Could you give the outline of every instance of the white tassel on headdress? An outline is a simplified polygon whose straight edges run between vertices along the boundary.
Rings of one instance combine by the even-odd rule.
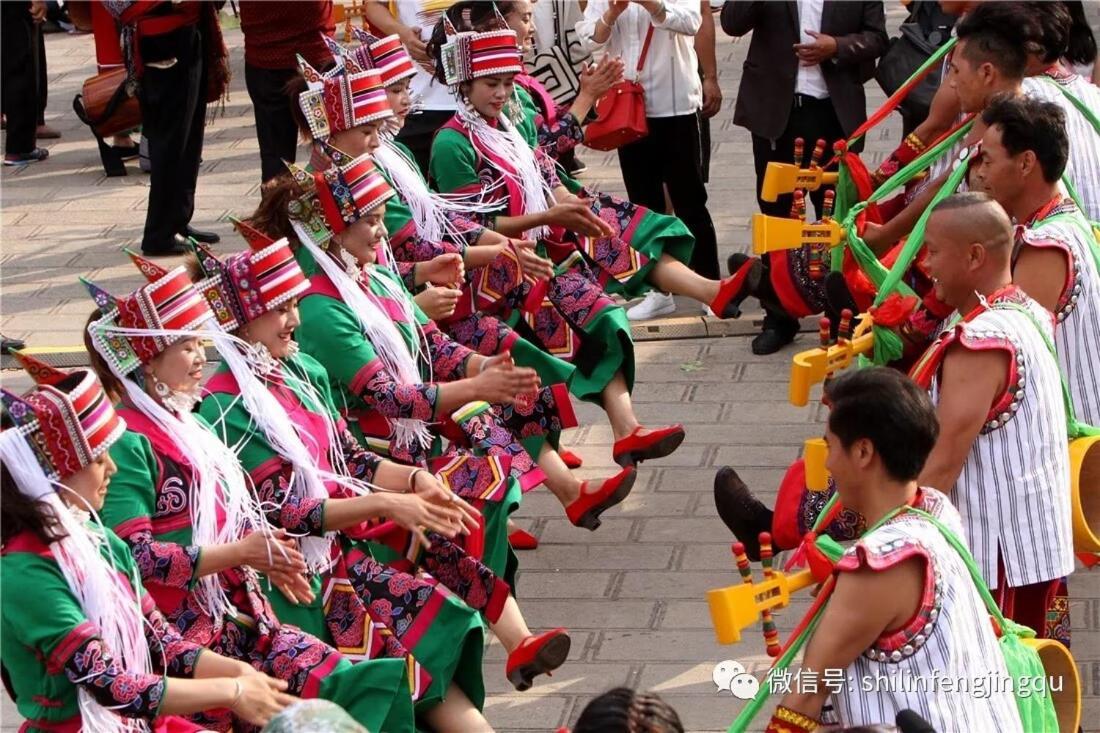
[[[250,488],[233,450],[197,422],[190,412],[177,413],[167,410],[131,378],[123,374],[110,359],[108,364],[123,386],[132,405],[164,431],[183,455],[192,470],[189,500],[193,544],[201,547],[236,542],[252,531],[270,532],[270,528]],[[237,611],[226,596],[216,573],[199,578],[195,590],[199,604],[216,619]],[[132,329],[97,320],[88,329],[100,329],[122,336],[208,337],[213,334],[209,331],[190,331],[159,329]],[[218,512],[219,506],[225,515],[219,531]]]
[[[228,333],[223,333],[214,338],[214,344],[236,379],[246,409],[252,422],[259,428],[270,447],[292,464],[294,473],[290,488],[296,496],[327,500],[329,495],[325,482],[332,481],[347,487],[357,494],[368,494],[371,488],[364,482],[321,469],[311,455],[304,441],[317,441],[314,437],[303,431],[290,420],[263,380],[263,375],[257,375],[245,353],[251,347],[248,343]],[[299,543],[310,569],[319,573],[329,569],[333,563],[332,544],[336,537],[336,532],[326,532],[322,537],[312,536],[299,538]]]
[[[483,156],[484,160],[493,168],[519,186],[523,196],[522,211],[526,214],[534,214],[548,210],[553,199],[553,191],[543,176],[533,151],[504,113],[498,117],[499,129],[492,126],[456,91],[459,120],[474,138],[475,146],[492,151],[495,156],[504,160],[510,169],[495,162],[491,156]],[[526,231],[528,238],[534,239],[545,236],[548,232],[547,227],[539,227]]]
[[[399,196],[410,210],[418,235],[430,242],[441,242],[446,238],[456,242],[463,242],[463,233],[451,219],[449,215],[491,214],[501,208],[498,202],[481,203],[484,199],[483,194],[469,195],[445,195],[430,190],[414,164],[388,137],[384,137],[379,148],[373,154],[374,160],[388,175]]]
[[[396,292],[397,285],[384,276],[375,280],[406,312],[409,324],[415,328],[414,354],[390,317],[364,292],[363,287],[350,276],[333,257],[319,247],[301,223],[294,220],[293,227],[296,235],[335,286],[343,301],[356,316],[362,330],[390,376],[401,384],[415,385],[423,382],[417,364],[420,353],[419,344],[423,333],[412,314],[406,291]],[[394,429],[394,441],[398,447],[409,448],[415,443],[425,450],[432,445],[432,436],[425,421],[409,418],[391,419]]]
[[[152,671],[149,648],[144,632],[144,620],[136,587],[140,589],[140,579],[131,579],[137,586],[128,587],[114,567],[103,557],[100,545],[107,541],[101,534],[97,537],[94,529],[82,524],[64,504],[56,491],[71,491],[62,484],[50,482],[21,430],[9,429],[0,433],[0,457],[23,495],[44,505],[56,518],[65,537],[50,543],[49,547],[69,587],[90,622],[97,628],[105,646],[116,658],[127,673],[150,675]],[[145,720],[123,718],[102,705],[78,683],[78,702],[83,730],[107,733],[125,733],[150,730]],[[93,510],[92,515],[102,531],[102,525]]]

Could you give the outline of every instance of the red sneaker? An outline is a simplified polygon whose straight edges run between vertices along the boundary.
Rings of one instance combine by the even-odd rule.
[[[681,444],[686,436],[682,424],[678,424],[656,429],[645,435],[638,435],[643,428],[641,425],[628,436],[615,442],[613,448],[613,459],[620,466],[630,466],[645,460],[661,458],[672,454]]]
[[[755,256],[745,260],[731,276],[722,281],[716,298],[710,303],[711,310],[719,318],[737,318],[741,316],[740,304],[754,292],[758,290],[763,273],[763,266],[761,260]]]
[[[534,678],[542,674],[549,674],[564,663],[570,650],[571,641],[567,631],[561,627],[549,631],[528,637],[522,641],[518,647],[509,654],[506,667],[507,678],[519,692],[530,688]]]
[[[603,512],[621,502],[628,496],[633,487],[636,477],[636,469],[629,465],[612,477],[595,486],[588,480],[582,484],[580,496],[566,508],[567,516],[574,525],[594,531],[601,525],[600,516]]]
[[[538,548],[539,542],[535,536],[524,530],[520,529],[516,529],[508,535],[508,539],[513,549],[517,551],[528,550],[533,550]]]
[[[558,453],[567,467],[571,469],[580,468],[583,464],[582,458],[578,455],[566,449],[559,449]]]

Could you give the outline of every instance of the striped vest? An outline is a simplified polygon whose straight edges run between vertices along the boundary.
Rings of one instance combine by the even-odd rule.
[[[832,688],[834,709],[844,726],[893,724],[897,712],[909,708],[920,714],[937,731],[995,731],[1009,733],[1023,731],[1014,696],[1007,686],[1008,674],[987,609],[962,558],[933,524],[913,513],[903,513],[864,536],[845,552],[837,567],[840,573],[865,567],[883,571],[915,556],[926,562],[925,586],[920,609],[912,622],[902,629],[885,634],[844,670],[844,683]],[[941,492],[924,488],[919,506],[960,536],[960,515]]]
[[[1099,246],[1089,224],[1072,201],[1067,198],[1048,215],[1024,229],[1020,235],[1023,242],[1032,246],[1057,248],[1066,254],[1069,264],[1067,281],[1056,309],[1055,342],[1062,371],[1066,378],[1077,419],[1082,422],[1100,426],[1100,276],[1092,249]]]
[[[1057,70],[1055,74],[1045,73],[1023,79],[1021,86],[1024,94],[1029,97],[1055,103],[1062,108],[1066,116],[1066,130],[1069,141],[1069,153],[1065,173],[1080,195],[1086,216],[1092,220],[1100,220],[1100,134],[1058,87],[1064,88],[1086,104],[1092,110],[1100,115],[1100,87],[1095,86],[1078,75]]]
[[[962,517],[965,538],[989,588],[998,587],[998,555],[1002,559],[1009,588],[1065,577],[1073,570],[1069,464],[1066,416],[1058,364],[1048,349],[1039,327],[1052,339],[1052,315],[1014,286],[992,296],[988,307],[960,322],[954,317],[914,370],[914,379],[930,388],[933,402],[939,402],[939,365],[949,346],[957,342],[971,349],[999,349],[1009,355],[1007,390],[993,404],[986,423],[975,440],[950,497]],[[1032,313],[1019,312],[1017,305]]]

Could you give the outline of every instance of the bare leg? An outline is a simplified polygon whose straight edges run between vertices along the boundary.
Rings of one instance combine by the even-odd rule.
[[[649,276],[649,282],[661,291],[690,297],[704,304],[710,304],[718,296],[720,281],[705,278],[697,274],[681,262],[666,254],[662,254]]]
[[[545,443],[538,456],[537,463],[547,476],[545,484],[564,506],[568,506],[579,497],[581,491],[582,483],[565,464],[558,453]]]
[[[612,428],[615,439],[619,440],[631,434],[640,425],[634,412],[631,397],[625,379],[620,371],[606,386],[601,395],[604,408]]]
[[[509,654],[516,649],[523,640],[531,636],[531,632],[514,597],[509,595],[498,621],[490,625],[491,630]]]
[[[484,732],[490,732],[494,730],[485,718],[458,686],[453,683],[449,686],[443,701],[424,714],[424,718],[436,733],[464,733],[468,731]]]

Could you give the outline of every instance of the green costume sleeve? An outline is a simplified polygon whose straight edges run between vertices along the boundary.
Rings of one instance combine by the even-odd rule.
[[[112,477],[101,514],[103,522],[122,538],[127,538],[136,531],[152,529],[151,519],[155,513],[158,474],[156,458],[149,440],[144,436],[128,429],[110,449],[109,453],[117,468],[117,472]]]
[[[69,588],[58,566],[52,559],[26,552],[5,555],[2,563],[4,588],[2,608],[5,626],[14,630],[20,644],[42,653],[48,669],[58,673],[83,641],[99,633],[91,625]]]
[[[327,372],[333,383],[341,386],[353,395],[358,395],[365,383],[362,378],[380,362],[371,344],[364,337],[357,319],[346,305],[332,298],[320,295],[310,295],[301,300],[299,306],[302,323],[294,334],[302,350],[317,361]]]
[[[438,191],[446,193],[467,189],[481,190],[481,184],[477,171],[477,154],[468,140],[460,132],[445,128],[438,131],[432,145],[430,167],[431,177]]]

